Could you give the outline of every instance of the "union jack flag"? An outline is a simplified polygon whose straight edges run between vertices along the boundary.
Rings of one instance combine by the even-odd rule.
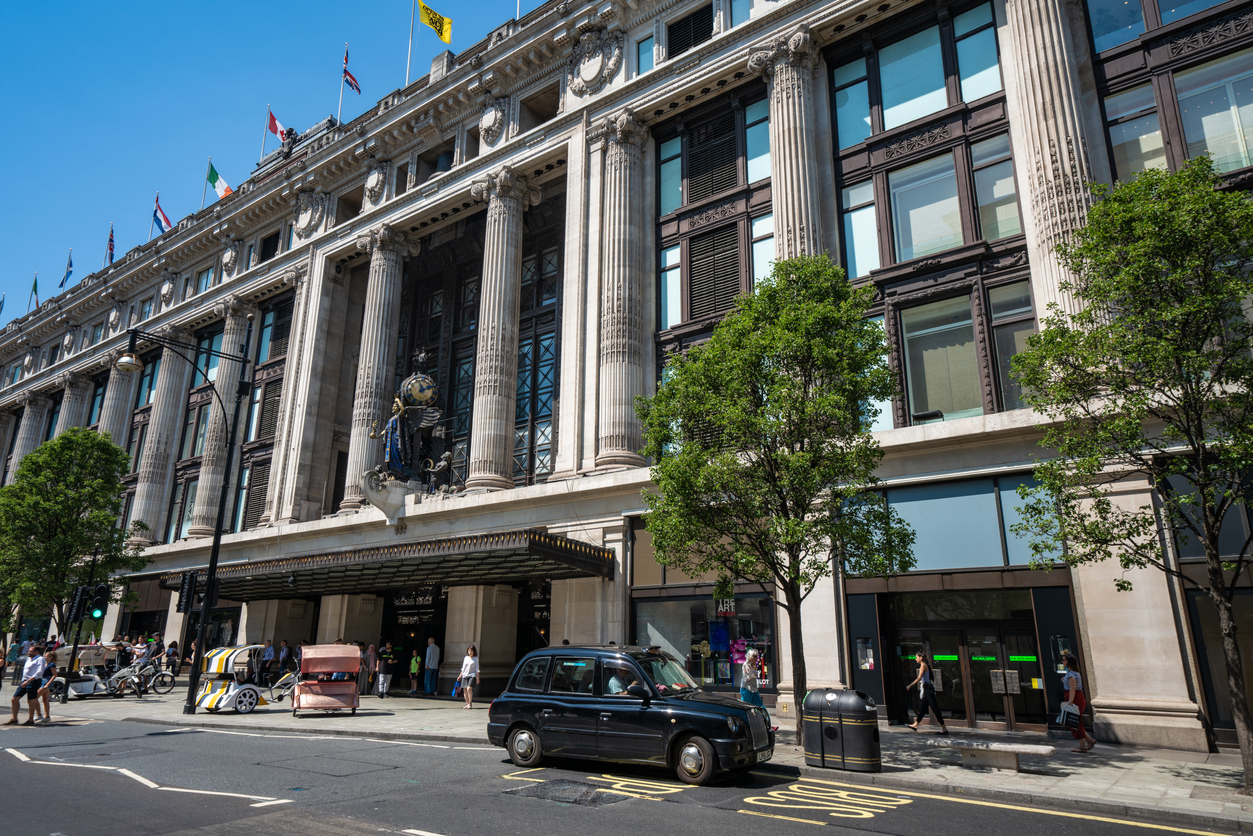
[[[107,259],[109,264],[112,264],[114,260],[114,239],[113,226],[111,223],[107,249]]]
[[[348,50],[346,46],[344,58],[343,71],[343,81],[353,90],[358,94],[361,94],[361,90],[357,81],[353,75],[348,69]]]

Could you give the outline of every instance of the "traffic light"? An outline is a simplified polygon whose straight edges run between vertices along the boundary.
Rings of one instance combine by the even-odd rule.
[[[194,598],[198,580],[198,572],[183,573],[178,596],[176,608],[176,612],[181,613],[185,613],[191,611],[194,606]]]
[[[107,612],[109,603],[110,591],[110,586],[104,582],[96,586],[92,595],[89,613],[89,617],[93,619],[101,619]]]
[[[72,597],[68,613],[67,620],[68,624],[76,624],[82,621],[84,616],[88,600],[90,596],[91,587],[87,586],[80,586],[75,589]]]

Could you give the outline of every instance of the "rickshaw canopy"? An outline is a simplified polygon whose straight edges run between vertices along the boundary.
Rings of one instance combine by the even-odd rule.
[[[301,655],[301,674],[349,672],[358,672],[361,662],[361,650],[353,645],[342,645],[333,644],[306,646]]]
[[[254,651],[262,649],[264,645],[254,644],[243,646],[213,649],[207,652],[204,657],[204,672],[210,674],[233,674],[237,661]]]

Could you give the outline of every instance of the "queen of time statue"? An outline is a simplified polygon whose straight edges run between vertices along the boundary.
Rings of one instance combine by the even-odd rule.
[[[432,405],[439,399],[439,390],[432,377],[420,372],[411,375],[403,382],[392,403],[391,415],[381,433],[378,428],[378,421],[374,422],[371,438],[384,440],[384,460],[375,471],[381,480],[389,478],[404,482],[409,482],[419,477],[413,466],[414,435],[432,429],[442,417],[442,410]]]

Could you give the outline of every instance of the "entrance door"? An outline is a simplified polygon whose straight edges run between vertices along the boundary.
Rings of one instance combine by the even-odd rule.
[[[907,722],[912,722],[918,701],[918,686],[906,687],[919,675],[915,655],[920,649],[932,661],[937,700],[945,716],[945,721],[960,726],[967,725],[966,685],[961,654],[961,633],[956,630],[906,630],[900,632],[896,645],[899,651],[897,662],[900,677],[897,692],[903,696],[907,710],[897,715],[908,714]]]
[[[971,707],[976,726],[989,728],[1009,728],[1009,711],[1005,684],[1004,669],[1006,660],[998,630],[983,631],[970,631],[966,633],[965,648],[968,657],[970,680],[969,686]]]

